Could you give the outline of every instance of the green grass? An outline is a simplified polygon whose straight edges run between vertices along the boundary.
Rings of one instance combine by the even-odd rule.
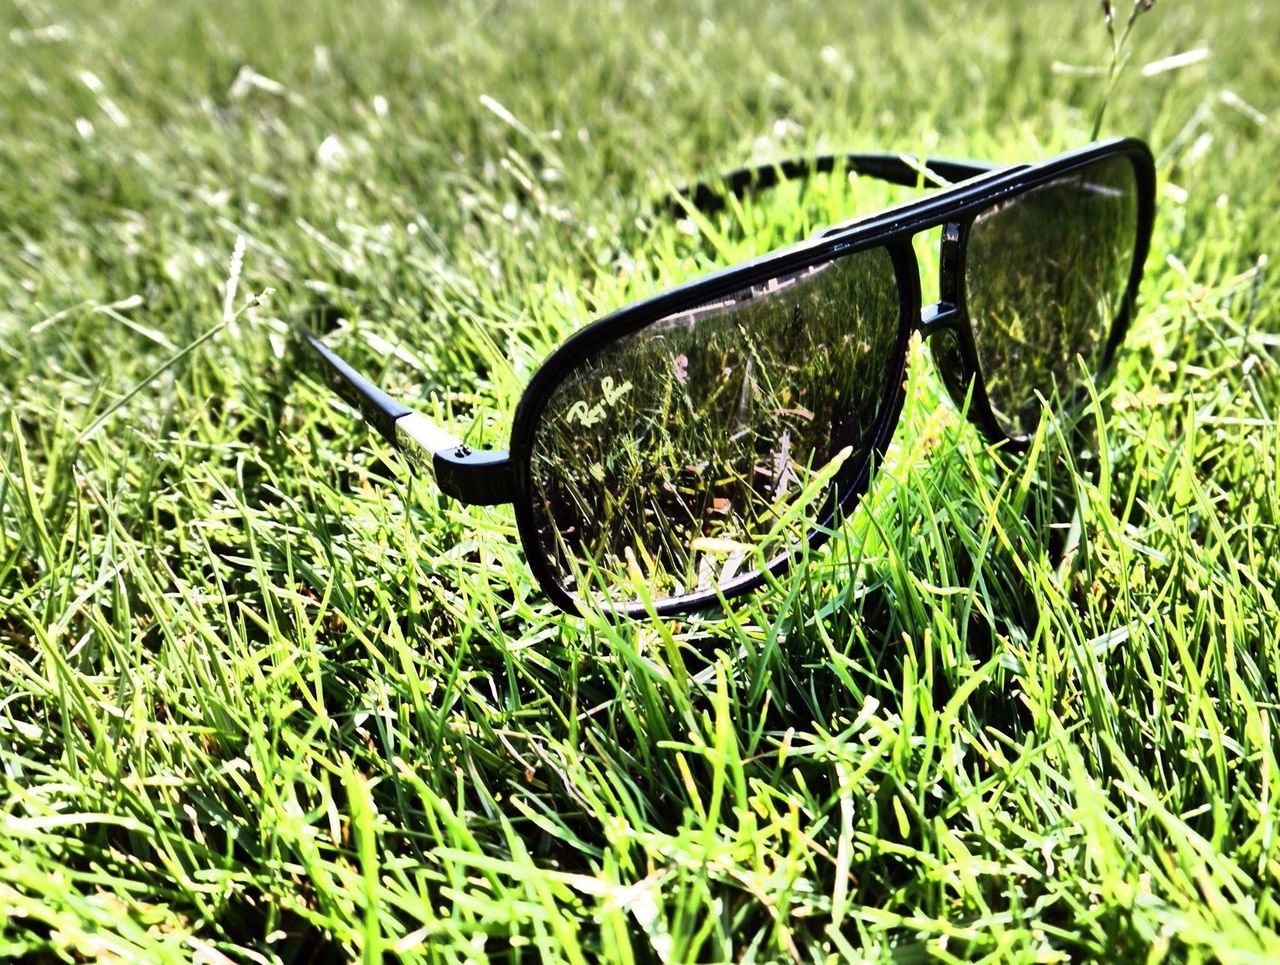
[[[334,344],[472,440],[502,445],[520,389],[551,348],[588,318],[736,257],[908,194],[861,181],[823,212],[757,207],[749,228],[701,241],[652,216],[646,200],[668,184],[752,159],[843,146],[1026,161],[1087,141],[1106,88],[1111,44],[1094,0],[969,3],[635,4],[293,3],[16,0],[0,7],[0,508],[0,953],[87,959],[364,957],[680,960],[1071,958],[1273,961],[1280,955],[1280,531],[1280,178],[1280,7],[1268,0],[1161,1],[1138,22],[1102,130],[1148,137],[1159,157],[1159,216],[1141,307],[1088,452],[1065,446],[1051,427],[1030,459],[1005,468],[954,414],[923,352],[889,462],[856,516],[794,575],[714,620],[618,624],[558,614],[531,583],[508,511],[458,508],[367,436],[323,390],[288,377],[286,318],[320,300],[357,319]],[[1142,65],[1203,47],[1195,62],[1144,75]]]

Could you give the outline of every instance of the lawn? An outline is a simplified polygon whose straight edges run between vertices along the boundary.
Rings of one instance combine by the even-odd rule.
[[[72,959],[260,961],[401,955],[446,960],[1140,959],[1270,961],[1280,959],[1280,287],[1280,6],[1270,0],[1160,0],[1137,21],[1112,78],[1113,45],[1096,0],[830,3],[531,2],[11,0],[0,17],[0,954]],[[669,622],[564,616],[542,596],[523,561],[511,511],[453,505],[296,368],[288,325],[312,305],[350,320],[329,339],[354,362],[474,443],[503,447],[520,392],[545,355],[592,316],[915,193],[865,180],[776,193],[692,234],[653,206],[671,185],[751,161],[846,148],[1024,161],[1088,143],[1105,99],[1101,132],[1145,137],[1158,157],[1158,221],[1138,313],[1112,382],[1092,409],[1094,441],[1080,446],[1048,419],[1028,459],[999,459],[947,401],[926,349],[912,354],[907,407],[881,474],[854,515],[791,575],[720,614]],[[925,296],[935,287],[937,248],[921,240]]]

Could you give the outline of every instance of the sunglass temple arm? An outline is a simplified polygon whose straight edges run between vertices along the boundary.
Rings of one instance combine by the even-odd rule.
[[[345,401],[360,411],[366,423],[389,443],[401,451],[416,467],[431,473],[443,493],[466,504],[493,505],[512,501],[514,485],[511,463],[505,450],[473,450],[448,431],[387,394],[363,377],[308,329],[298,324],[294,330],[312,364],[308,369],[320,378]]]
[[[844,153],[786,159],[738,169],[709,180],[682,187],[667,199],[666,206],[673,214],[680,214],[686,203],[702,213],[711,213],[723,209],[727,194],[740,198],[749,192],[770,188],[784,181],[800,179],[840,169],[907,187],[914,187],[923,182],[926,186],[959,182],[991,172],[999,166],[986,162],[883,153]]]

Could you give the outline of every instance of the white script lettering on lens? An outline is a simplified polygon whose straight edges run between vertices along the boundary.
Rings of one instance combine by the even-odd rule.
[[[633,386],[629,380],[616,387],[612,376],[606,376],[601,379],[600,387],[604,400],[589,407],[585,400],[577,400],[568,410],[565,417],[569,423],[575,422],[584,427],[591,427],[602,421],[606,416],[608,408],[612,407],[621,397],[630,392]]]

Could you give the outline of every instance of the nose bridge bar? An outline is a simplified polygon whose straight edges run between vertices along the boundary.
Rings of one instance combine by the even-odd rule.
[[[962,316],[960,275],[961,265],[961,246],[962,230],[961,225],[955,222],[948,222],[942,226],[939,261],[940,265],[939,291],[940,297],[938,302],[922,308],[920,322],[921,333],[926,339],[938,331],[954,328]]]
[[[922,308],[919,326],[922,336],[926,340],[939,331],[953,329],[960,316],[957,306],[940,301]]]

